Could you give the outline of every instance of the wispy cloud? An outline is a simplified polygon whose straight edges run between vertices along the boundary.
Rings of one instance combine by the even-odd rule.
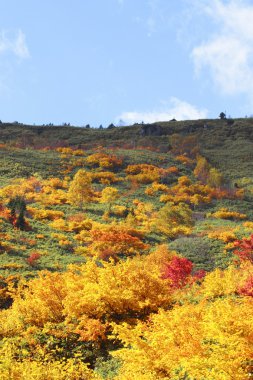
[[[3,29],[0,33],[0,54],[8,53],[12,53],[13,54],[20,59],[25,59],[30,57],[29,49],[28,48],[26,42],[25,34],[20,30],[13,36],[12,36],[4,30]]]
[[[143,7],[143,13],[133,16],[133,21],[145,30],[147,37],[151,37],[158,32],[165,26],[167,25],[168,21],[168,3],[163,0],[145,0]]]
[[[210,20],[216,24],[216,31],[210,35],[200,44],[194,47],[191,54],[194,64],[196,73],[199,75],[207,69],[213,82],[222,93],[230,95],[239,94],[244,94],[248,95],[253,103],[253,22],[253,5],[244,0],[231,0],[227,1],[217,0],[208,0],[202,1],[198,0],[199,7],[203,13],[208,16]]]
[[[192,105],[186,102],[174,97],[172,97],[169,102],[163,102],[163,105],[157,109],[151,111],[143,112],[136,111],[124,112],[115,119],[116,124],[123,121],[125,125],[130,125],[139,122],[150,123],[160,121],[166,121],[170,120],[174,118],[178,120],[202,119],[207,117],[208,110],[204,109],[199,109]]]

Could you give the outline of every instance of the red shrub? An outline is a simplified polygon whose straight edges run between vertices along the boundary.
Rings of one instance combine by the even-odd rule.
[[[29,265],[32,266],[32,267],[37,265],[39,258],[40,260],[41,255],[37,252],[32,252],[28,258],[26,259],[28,260],[26,260]]]
[[[249,239],[244,238],[244,239],[236,241],[235,240],[234,246],[238,248],[233,253],[239,257],[241,261],[251,261],[249,262],[253,263],[253,234],[252,234]]]
[[[170,279],[172,284],[172,287],[179,288],[183,287],[188,282],[190,274],[191,274],[193,266],[192,262],[190,261],[186,258],[181,258],[177,256],[174,256],[170,262],[165,266],[162,277],[165,279]]]

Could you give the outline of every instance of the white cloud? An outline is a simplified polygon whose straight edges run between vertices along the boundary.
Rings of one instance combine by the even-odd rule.
[[[16,56],[21,59],[29,58],[30,54],[28,48],[26,44],[26,41],[24,33],[20,30],[18,31],[14,37],[8,36],[6,31],[2,30],[0,34],[0,54],[9,53],[7,52],[12,53]]]
[[[163,106],[158,109],[152,110],[154,111],[142,112],[135,111],[129,112],[124,112],[115,119],[116,124],[123,121],[126,125],[130,125],[138,122],[151,123],[161,121],[167,121],[172,119],[181,120],[202,119],[206,118],[208,111],[204,109],[201,110],[190,104],[177,98],[172,97],[169,103],[164,103]]]
[[[248,95],[253,101],[253,22],[253,6],[247,2],[242,0],[231,0],[227,1],[217,0],[198,1],[200,8],[219,28],[203,42],[192,50],[192,57],[195,67],[196,73],[200,74],[203,69],[207,68],[211,75],[212,80],[221,92],[231,95],[243,93]]]

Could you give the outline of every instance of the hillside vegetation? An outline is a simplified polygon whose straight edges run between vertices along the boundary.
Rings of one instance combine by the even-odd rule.
[[[19,379],[73,379],[156,380],[162,379],[185,380],[209,380],[248,379],[253,377],[253,208],[253,119],[177,121],[103,129],[82,128],[66,126],[31,126],[7,123],[0,124],[0,337],[0,380]]]

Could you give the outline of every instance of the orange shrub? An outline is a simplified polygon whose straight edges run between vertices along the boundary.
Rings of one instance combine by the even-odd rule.
[[[92,182],[97,182],[105,185],[109,184],[116,183],[122,180],[122,178],[116,176],[114,173],[106,171],[101,171],[103,172],[94,172],[90,174],[90,175]]]
[[[178,161],[179,161],[185,165],[190,166],[194,163],[194,160],[191,159],[185,155],[179,155],[174,158]]]
[[[90,242],[87,248],[87,255],[94,256],[104,260],[106,260],[112,257],[116,258],[121,255],[133,255],[144,251],[149,247],[141,239],[142,234],[138,231],[133,229],[122,226],[108,226],[104,226],[99,228],[94,227],[90,232],[89,237]]]
[[[104,153],[94,153],[86,158],[86,162],[92,166],[96,166],[101,168],[101,169],[105,168],[110,169],[114,169],[121,166],[123,162],[123,160],[115,155],[112,155]]]

